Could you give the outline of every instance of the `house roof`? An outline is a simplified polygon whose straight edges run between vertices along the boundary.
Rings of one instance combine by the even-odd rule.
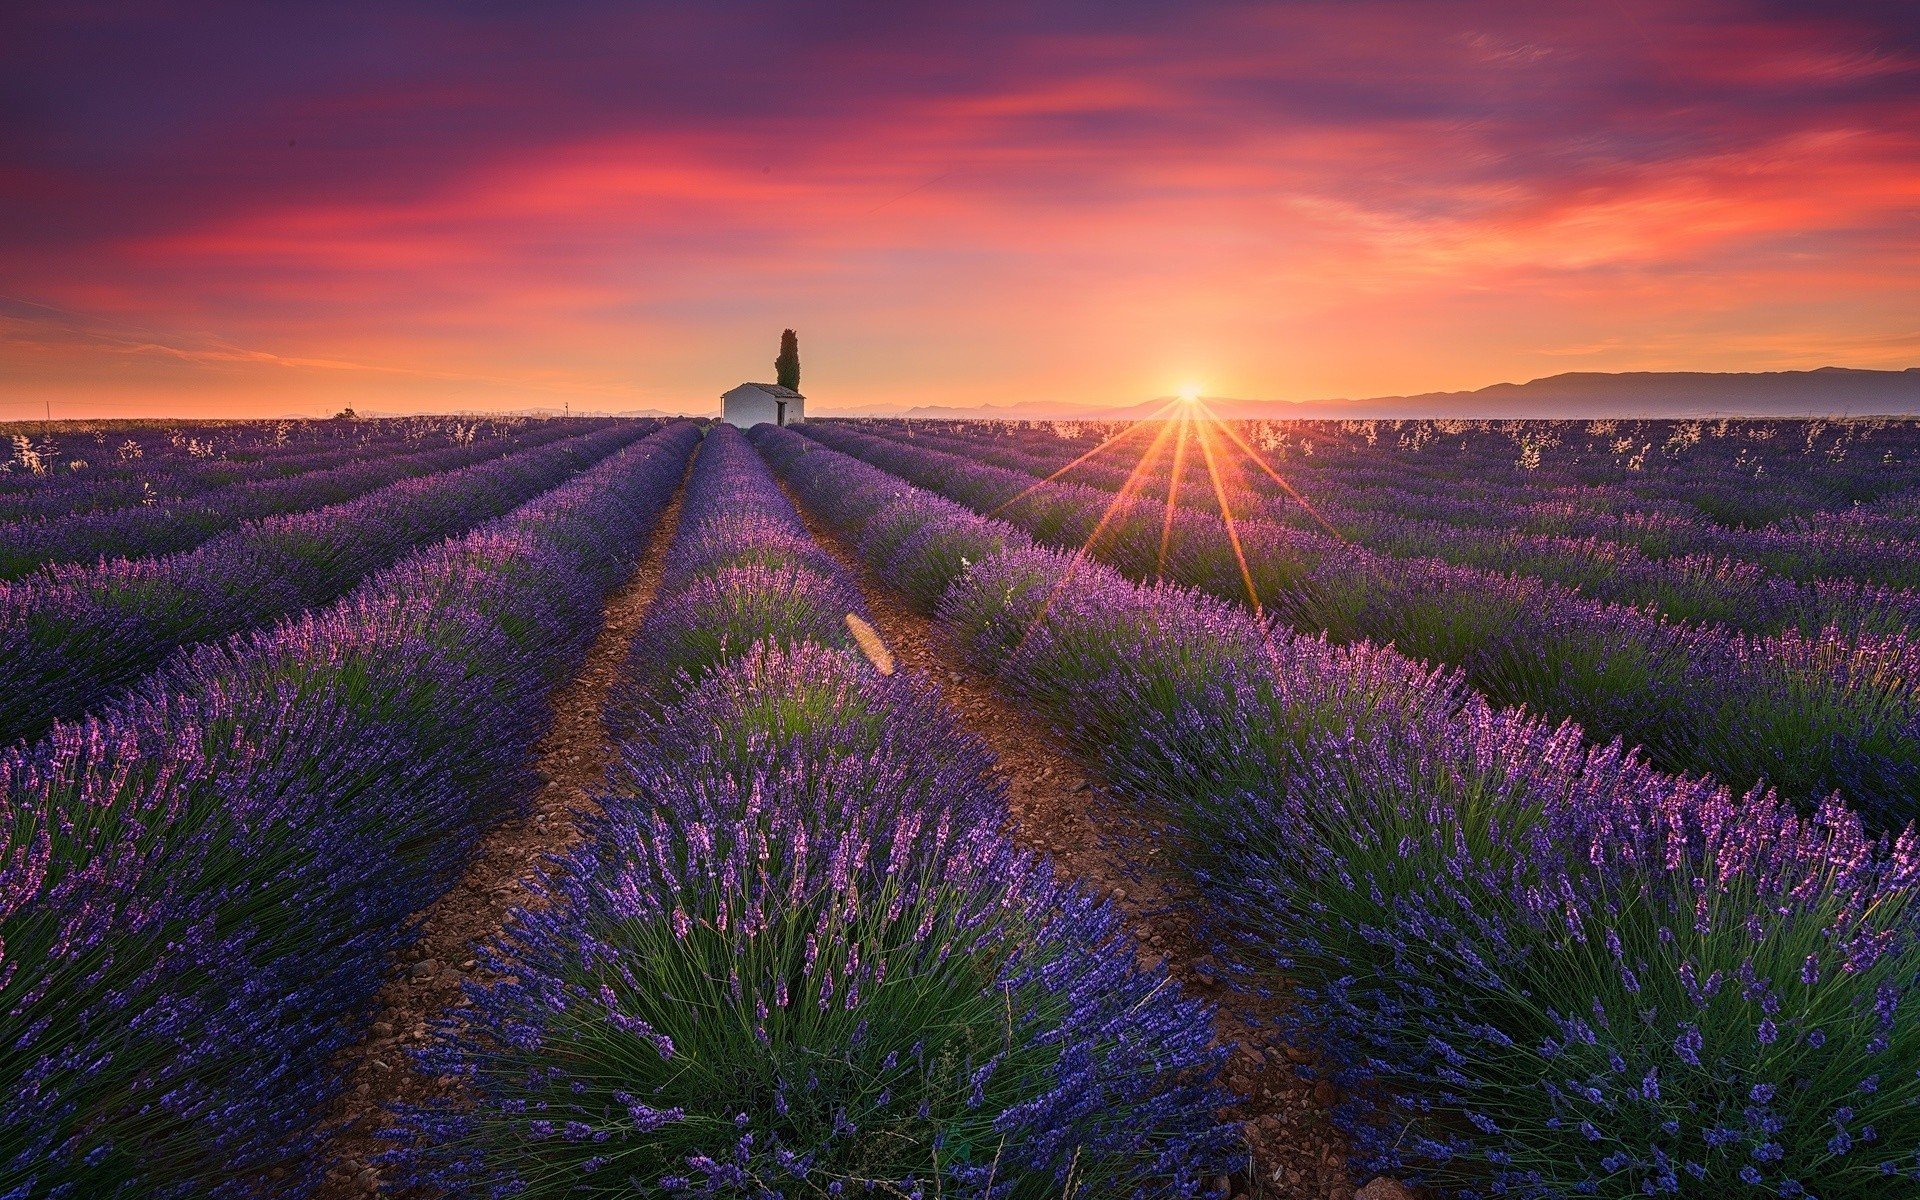
[[[778,384],[760,383],[744,383],[732,390],[747,387],[755,388],[777,398],[786,399],[804,399],[804,395],[793,389],[788,388]]]

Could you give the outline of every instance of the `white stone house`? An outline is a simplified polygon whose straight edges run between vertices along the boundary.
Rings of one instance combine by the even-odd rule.
[[[796,424],[804,421],[804,396],[795,390],[777,384],[759,383],[744,383],[722,394],[723,407],[722,420],[744,429],[763,423],[782,425]]]

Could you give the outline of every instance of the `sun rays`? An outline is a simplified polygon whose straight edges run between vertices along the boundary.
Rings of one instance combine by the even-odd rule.
[[[1150,417],[1132,423],[995,507],[987,515],[996,517],[1049,484],[1071,483],[1068,474],[1129,443],[1138,444],[1145,429],[1153,434],[1075,552],[1067,569],[1051,588],[1016,645],[1021,645],[1070,587],[1083,563],[1100,561],[1099,544],[1119,516],[1140,503],[1143,491],[1151,495],[1172,446],[1161,497],[1163,508],[1153,570],[1153,580],[1166,580],[1173,552],[1175,525],[1192,450],[1197,447],[1211,495],[1248,604],[1257,618],[1266,615],[1242,535],[1245,516],[1236,511],[1232,495],[1247,491],[1243,457],[1276,485],[1333,538],[1343,536],[1311,504],[1301,492],[1269,464],[1229,422],[1217,416],[1198,395],[1181,394]]]
[[[1245,517],[1234,508],[1233,493],[1245,491],[1245,465],[1249,463],[1268,478],[1324,531],[1337,538],[1340,532],[1227,421],[1217,416],[1196,392],[1181,394],[1148,418],[1136,422],[1042,478],[996,507],[989,515],[998,515],[1048,484],[1074,482],[1066,476],[1127,444],[1139,444],[1143,430],[1152,430],[1152,436],[1079,548],[1079,558],[1091,555],[1118,515],[1139,501],[1142,492],[1160,477],[1171,444],[1171,460],[1161,497],[1164,506],[1153,576],[1164,580],[1172,556],[1175,526],[1191,451],[1197,447],[1210,490],[1250,606],[1258,615],[1263,609],[1241,533]]]
[[[1177,500],[1182,482],[1192,422],[1189,415],[1184,414],[1178,422],[1177,441],[1169,484],[1155,574],[1156,579],[1164,578],[1170,546]]]
[[[1214,432],[1222,423],[1203,410],[1197,424],[1198,440],[1227,537],[1252,609],[1256,617],[1263,615],[1263,608],[1256,589],[1224,482],[1222,456],[1214,443]],[[1166,501],[1170,512],[1177,501],[1177,496],[1170,492]],[[1196,418],[1186,417],[1191,423]]]
[[[1177,399],[1164,406],[1149,417],[1132,423],[1121,433],[1103,442],[1046,476],[1036,481],[986,514],[990,517],[996,516],[1019,501],[1046,485],[1057,481],[1068,472],[1129,439],[1136,433],[1162,419],[1181,402]]]

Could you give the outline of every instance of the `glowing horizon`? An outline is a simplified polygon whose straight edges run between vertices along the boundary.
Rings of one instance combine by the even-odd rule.
[[[846,8],[584,4],[553,12],[372,6],[326,18],[281,6],[107,2],[10,15],[0,59],[0,419],[97,415],[266,416],[362,411],[714,409],[727,386],[770,375],[780,329],[798,328],[810,412],[1049,401],[1099,408],[1170,396],[1311,400],[1467,389],[1579,370],[1773,370],[1919,363],[1920,17],[1904,5],[1652,0],[1570,11],[1516,3],[1205,3],[1171,9],[1083,4]]]

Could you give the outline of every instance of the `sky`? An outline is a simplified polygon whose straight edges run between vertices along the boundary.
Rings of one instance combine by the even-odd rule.
[[[860,3],[168,3],[69,1],[0,5],[0,419],[121,415],[237,416],[526,408],[709,411],[735,382],[770,379],[781,328],[798,329],[810,411],[1031,401],[1115,406],[1180,391],[1292,400],[1467,388],[1576,370],[1744,370],[1920,364],[1920,5],[1626,0],[1577,3],[864,2]]]

